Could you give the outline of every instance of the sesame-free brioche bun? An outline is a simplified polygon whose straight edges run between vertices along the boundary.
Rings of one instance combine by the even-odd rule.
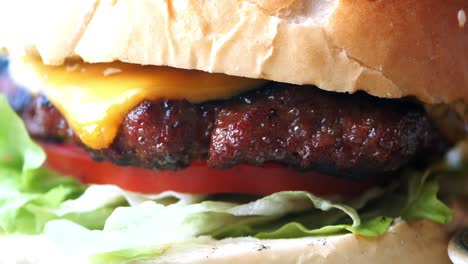
[[[440,225],[426,221],[418,221],[414,222],[400,222],[391,227],[387,233],[377,238],[365,238],[350,234],[324,237],[314,237],[294,239],[262,240],[251,238],[230,238],[201,245],[183,246],[170,246],[163,256],[150,260],[137,262],[144,264],[177,263],[251,263],[255,264],[264,263],[292,264],[297,263],[332,264],[392,264],[396,263],[403,264],[450,264],[447,249],[448,238],[445,229]],[[14,236],[10,237],[0,237],[0,247],[2,251],[0,258],[0,263],[81,263],[87,263],[86,258],[75,256],[62,252],[58,246],[53,244],[44,237]]]
[[[12,59],[24,56],[40,56],[44,64],[60,65],[70,58],[77,58],[90,63],[119,61],[147,65],[159,65],[290,83],[315,85],[324,90],[351,93],[361,90],[378,97],[395,98],[413,96],[426,103],[451,103],[457,101],[468,103],[468,26],[465,11],[468,12],[468,1],[414,0],[120,0],[0,0],[0,51],[7,52]],[[389,264],[450,264],[447,253],[448,233],[442,225],[426,221],[405,222],[398,221],[383,235],[372,239],[349,234],[291,239],[261,240],[249,237],[224,239],[197,246],[170,246],[163,256],[142,263],[258,263]],[[86,259],[71,256],[44,236],[0,235],[0,263],[83,263]]]
[[[166,65],[179,68],[192,69],[299,84],[313,84],[324,90],[353,93],[358,90],[363,90],[375,96],[393,98],[413,96],[426,103],[451,102],[458,100],[468,102],[468,27],[466,23],[467,1],[415,0],[390,0],[380,1],[358,0],[140,0],[88,0],[72,1],[50,0],[0,0],[0,48],[13,56],[33,54],[39,54],[45,64],[60,64],[69,57],[79,57],[88,62],[106,62],[119,61],[149,65]]]

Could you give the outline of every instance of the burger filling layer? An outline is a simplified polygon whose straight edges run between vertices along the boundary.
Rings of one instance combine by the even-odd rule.
[[[408,101],[375,98],[362,93],[353,95],[325,92],[315,87],[294,85],[270,82],[257,89],[224,99],[195,102],[189,99],[144,99],[125,114],[110,145],[99,150],[89,146],[70,124],[66,114],[71,110],[63,111],[40,92],[32,97],[22,89],[10,88],[10,101],[23,101],[17,110],[21,113],[29,131],[34,137],[45,140],[72,142],[87,149],[95,159],[110,161],[119,165],[128,165],[158,170],[180,170],[195,161],[206,161],[210,168],[230,168],[245,163],[259,165],[270,162],[279,163],[302,170],[312,170],[331,175],[353,178],[390,175],[410,162],[441,153],[445,146],[445,141],[429,119],[422,106]],[[103,89],[113,95],[113,84],[120,92],[122,85],[132,85],[127,81],[122,84],[106,78],[107,83],[93,100],[97,102]],[[70,86],[71,93],[90,93],[94,91],[87,88],[78,89]],[[255,83],[240,78],[239,91]],[[189,86],[178,89],[183,92],[197,87],[180,81],[178,85]],[[93,109],[87,109],[89,102],[82,106],[85,115],[92,115]],[[201,81],[200,87],[214,85],[213,81]],[[76,82],[76,69],[72,69],[73,75],[67,76]],[[76,100],[86,98],[91,95],[78,95]],[[223,81],[228,83],[235,81],[228,78]],[[80,64],[81,69],[88,69]]]

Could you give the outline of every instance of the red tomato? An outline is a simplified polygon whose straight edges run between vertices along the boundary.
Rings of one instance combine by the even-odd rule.
[[[77,147],[66,145],[42,144],[48,156],[46,165],[65,175],[71,175],[84,183],[91,184],[113,184],[130,191],[145,193],[156,193],[168,190],[180,192],[202,194],[225,193],[239,193],[265,195],[281,191],[294,190],[305,190],[317,195],[330,195],[339,194],[349,196],[353,196],[360,193],[373,185],[371,181],[356,181],[341,179],[311,171],[301,172],[276,164],[267,164],[260,166],[242,164],[230,169],[216,169],[207,167],[206,162],[194,162],[188,168],[178,171],[156,171],[134,167],[123,167],[107,162],[96,162],[83,150]]]

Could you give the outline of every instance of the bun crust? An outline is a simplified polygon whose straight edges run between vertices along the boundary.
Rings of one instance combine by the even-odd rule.
[[[234,238],[217,241],[207,244],[189,247],[171,246],[163,256],[154,260],[139,262],[148,264],[171,263],[273,263],[283,264],[295,263],[340,264],[344,263],[353,264],[394,264],[396,260],[400,264],[450,264],[447,249],[448,240],[446,232],[442,226],[431,222],[422,221],[413,223],[401,222],[394,225],[385,235],[373,239],[350,235],[274,240],[260,240],[252,238]],[[24,237],[0,237],[0,247],[2,251],[0,262],[17,263],[85,263],[85,258],[71,256],[58,251],[58,247],[53,245],[43,237],[36,237],[32,238]]]
[[[426,103],[451,102],[457,100],[468,102],[468,24],[464,25],[463,14],[468,11],[468,1],[412,0],[390,0],[380,1],[358,0],[170,0],[166,1],[156,0],[93,0],[73,1],[47,0],[0,0],[0,6],[3,12],[0,18],[0,49],[5,48],[11,55],[39,54],[46,64],[61,64],[68,57],[79,57],[88,62],[101,62],[122,61],[132,63],[168,66],[300,84],[313,84],[325,90],[352,93],[361,89],[375,96],[394,98],[405,96],[415,96]]]

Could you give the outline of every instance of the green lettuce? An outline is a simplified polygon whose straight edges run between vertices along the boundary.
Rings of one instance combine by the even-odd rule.
[[[93,261],[106,263],[140,259],[162,255],[168,247],[190,243],[204,243],[206,239],[249,236],[272,239],[332,235],[350,233],[371,237],[385,233],[397,217],[407,220],[426,219],[441,223],[449,223],[452,216],[450,209],[438,199],[438,176],[433,172],[408,171],[402,182],[393,184],[385,188],[374,188],[351,201],[336,197],[319,197],[307,192],[297,191],[286,191],[244,202],[237,202],[232,199],[213,199],[209,196],[165,192],[160,194],[146,195],[128,192],[111,185],[83,185],[70,178],[58,174],[43,167],[46,156],[39,146],[30,139],[20,119],[9,107],[5,98],[0,96],[0,178],[0,231],[5,235],[15,233],[44,234],[71,254],[88,255]],[[243,196],[239,201],[246,201]]]
[[[59,175],[42,167],[46,157],[44,151],[30,139],[23,124],[9,106],[5,97],[0,96],[0,115],[2,119],[0,123],[0,233],[37,233],[42,231],[44,224],[56,217],[49,210],[58,208],[64,201],[78,197],[85,188],[73,180]]]

